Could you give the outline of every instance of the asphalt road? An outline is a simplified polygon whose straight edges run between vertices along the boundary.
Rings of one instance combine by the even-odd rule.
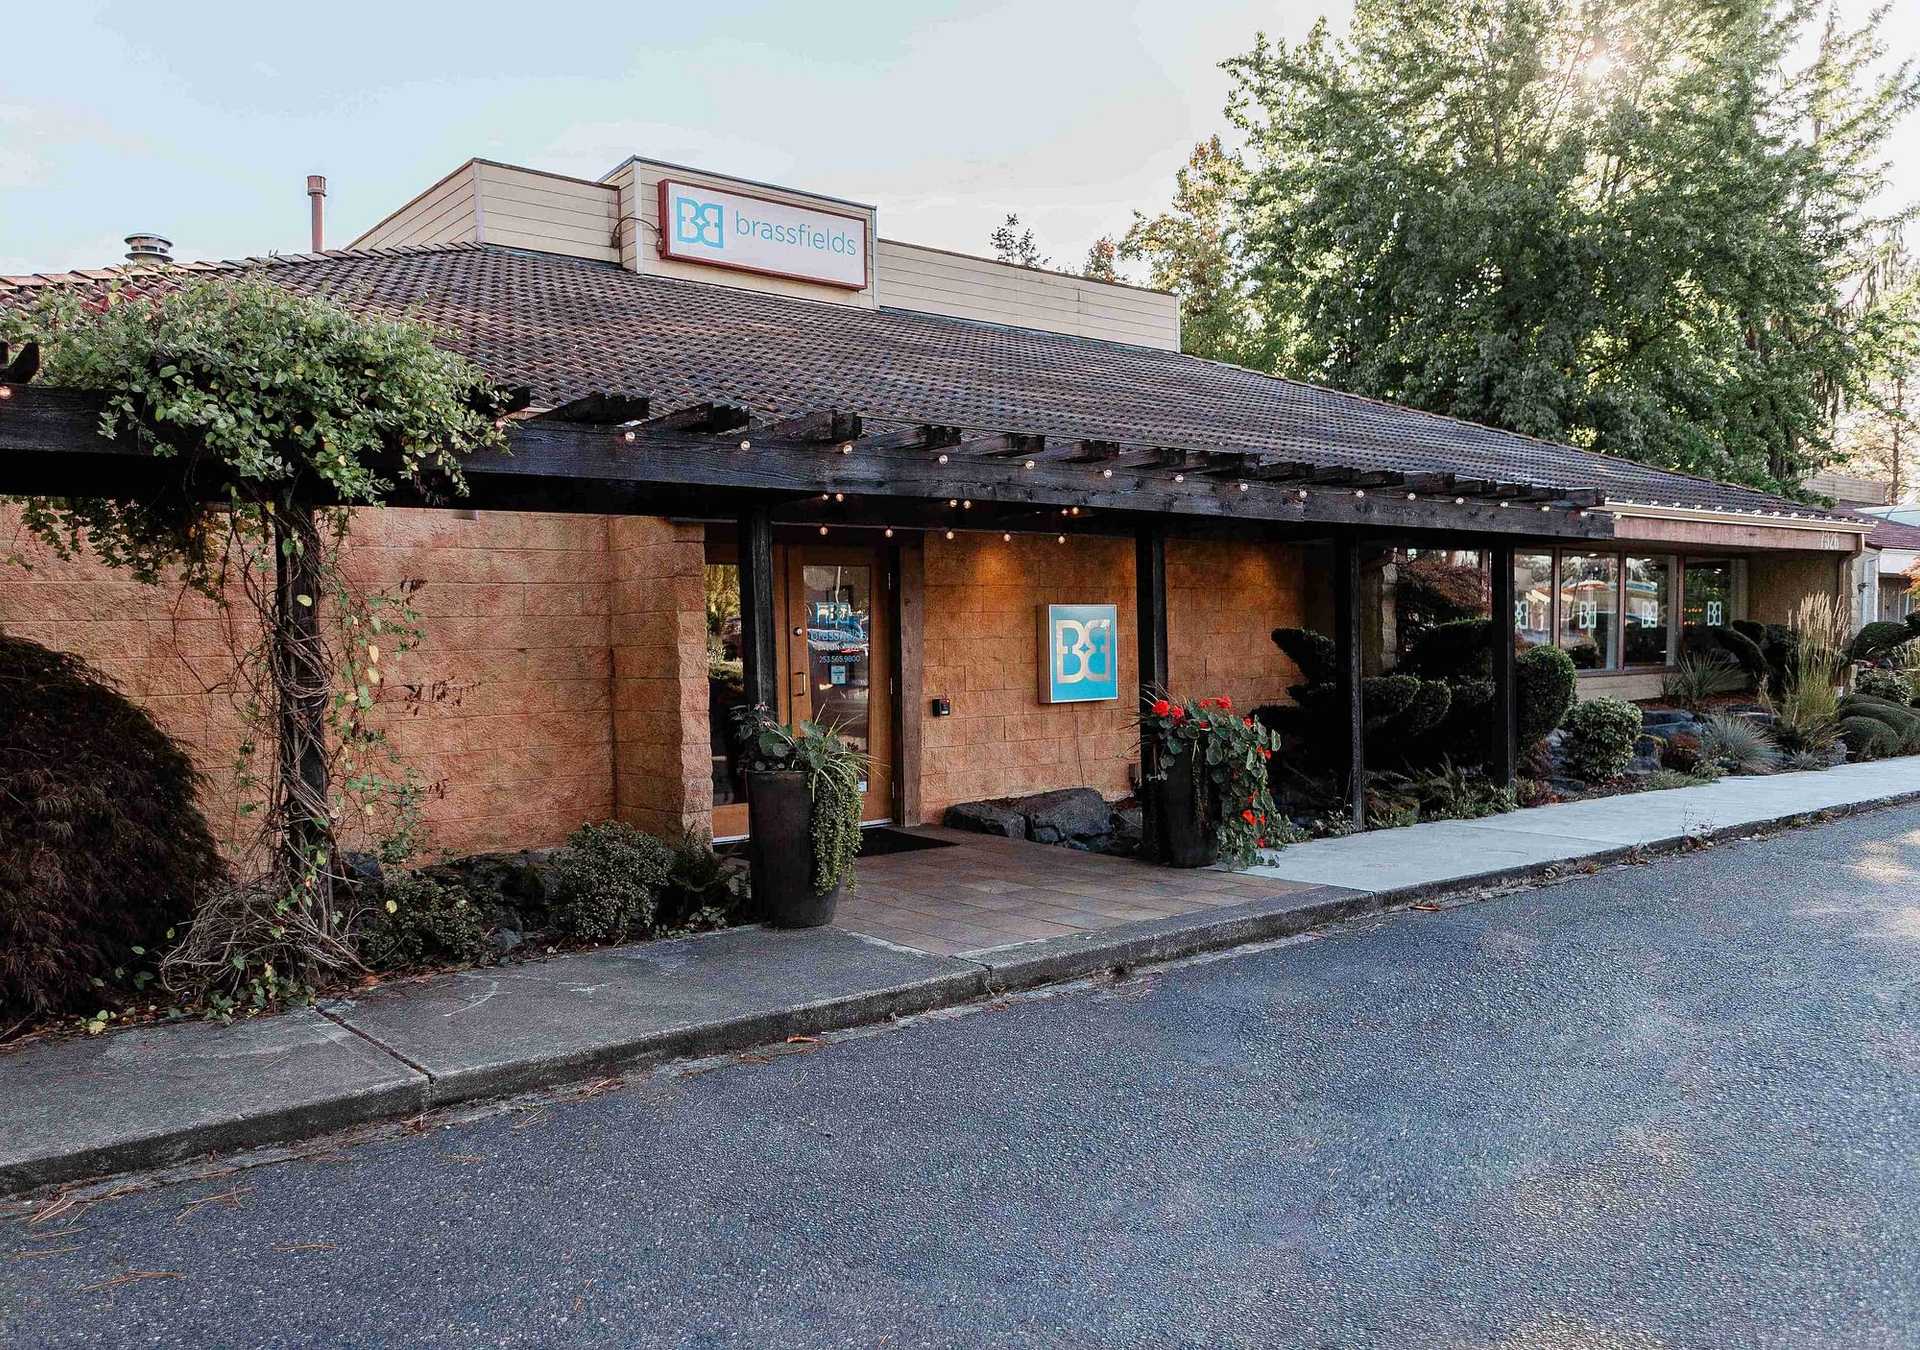
[[[946,1345],[1222,1344],[1550,1346],[1920,1344],[1920,809],[1885,812],[1432,914],[1408,913],[1311,941],[840,1041],[807,1053],[634,1082],[596,1097],[112,1200],[66,1223],[0,1232],[0,1344],[538,1344]]]

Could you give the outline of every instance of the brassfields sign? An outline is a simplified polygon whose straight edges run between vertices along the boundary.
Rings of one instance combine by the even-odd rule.
[[[853,290],[866,288],[868,272],[867,221],[862,217],[664,179],[659,182],[660,256],[676,260],[807,281]]]

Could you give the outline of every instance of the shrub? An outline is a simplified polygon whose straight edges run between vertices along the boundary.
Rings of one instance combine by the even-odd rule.
[[[1660,751],[1660,760],[1663,768],[1683,773],[1691,773],[1698,769],[1702,762],[1701,739],[1689,733],[1676,733],[1663,739]]]
[[[1772,773],[1781,765],[1781,752],[1758,723],[1736,714],[1722,712],[1711,714],[1705,719],[1701,742],[1702,761],[1717,763],[1729,773],[1751,775]]]
[[[1369,775],[1368,818],[1384,825],[1411,824],[1421,820],[1474,819],[1515,810],[1519,804],[1515,789],[1497,788],[1483,770],[1444,762],[1435,770],[1418,773],[1376,773]]]
[[[1872,696],[1895,704],[1908,705],[1913,702],[1914,690],[1912,683],[1906,675],[1896,670],[1874,668],[1863,671],[1856,679],[1854,688],[1857,694]]]
[[[706,837],[689,831],[679,842],[671,846],[667,879],[657,902],[660,927],[673,931],[706,931],[740,922],[749,895],[743,871],[718,855]]]
[[[655,935],[658,925],[658,903],[673,866],[668,846],[622,822],[610,822],[578,828],[553,858],[554,900],[550,912],[555,929],[565,937],[592,942],[612,942]]]
[[[377,971],[405,971],[431,966],[483,964],[492,954],[478,906],[464,887],[414,873],[390,874],[380,890],[378,902],[361,922],[357,943],[362,961]]]
[[[1907,616],[1903,621],[1873,621],[1862,626],[1846,647],[1846,658],[1852,661],[1871,661],[1889,658],[1898,659],[1902,652],[1916,637],[1920,637],[1920,611]]]
[[[1836,710],[1839,736],[1857,758],[1877,758],[1920,751],[1920,712],[1904,704],[1856,693],[1840,701]]]
[[[1830,595],[1809,595],[1797,605],[1785,638],[1787,654],[1777,682],[1770,684],[1766,700],[1774,716],[1774,736],[1786,750],[1827,751],[1839,738],[1838,686],[1844,666],[1846,613]]]
[[[1577,704],[1567,715],[1564,724],[1565,739],[1563,748],[1569,772],[1587,782],[1602,782],[1621,775],[1632,760],[1635,744],[1641,732],[1642,716],[1637,706],[1616,698],[1604,697]]]
[[[1899,732],[1882,721],[1859,715],[1842,715],[1837,722],[1838,735],[1855,758],[1864,760],[1890,757],[1900,753],[1901,741]]]
[[[185,753],[142,711],[79,658],[0,634],[0,883],[0,1006],[40,1013],[100,1002],[96,986],[153,954],[190,918],[202,896],[228,874],[196,800],[199,777]]]
[[[1698,711],[1713,697],[1737,692],[1747,686],[1746,678],[1739,666],[1729,658],[1716,654],[1701,655],[1685,654],[1680,657],[1673,668],[1663,679],[1662,694],[1665,700],[1689,711]]]
[[[1371,763],[1426,767],[1448,762],[1470,765],[1486,761],[1492,739],[1492,685],[1487,673],[1494,630],[1491,619],[1476,618],[1441,623],[1415,637],[1397,673],[1364,679],[1361,690],[1366,723],[1366,750]],[[1339,705],[1331,639],[1303,629],[1276,629],[1272,639],[1301,669],[1307,683],[1291,688],[1294,705],[1265,705],[1255,711],[1259,722],[1294,739],[1308,774],[1342,768],[1347,751],[1347,717]],[[1517,742],[1522,752],[1553,732],[1574,701],[1575,676],[1572,661],[1558,648],[1538,647],[1517,656],[1515,668]]]

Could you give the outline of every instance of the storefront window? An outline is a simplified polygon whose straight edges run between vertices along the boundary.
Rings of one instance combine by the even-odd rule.
[[[1560,588],[1560,646],[1567,652],[1578,670],[1613,670],[1619,572],[1616,555],[1570,554],[1562,556]]]
[[[1707,630],[1730,623],[1733,617],[1733,587],[1732,564],[1727,561],[1688,561],[1683,566],[1683,622],[1684,646],[1688,651],[1718,649],[1718,644]]]
[[[1408,549],[1398,567],[1394,593],[1394,630],[1398,654],[1403,656],[1418,636],[1436,625],[1459,619],[1485,617],[1489,611],[1490,592],[1481,554],[1474,550]]]
[[[1666,665],[1669,649],[1671,588],[1671,560],[1665,557],[1643,558],[1629,556],[1626,560],[1625,581],[1625,611],[1622,627],[1624,662],[1628,665]]]
[[[713,801],[716,806],[744,801],[744,778],[734,761],[733,710],[746,702],[741,646],[741,612],[738,568],[733,563],[709,561],[705,567],[705,598],[709,685],[709,722]]]
[[[1553,559],[1551,554],[1531,554],[1515,553],[1514,558],[1514,626],[1520,643],[1527,648],[1551,643],[1553,637],[1552,616]]]

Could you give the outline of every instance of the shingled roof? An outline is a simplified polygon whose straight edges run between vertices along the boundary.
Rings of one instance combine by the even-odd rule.
[[[1253,451],[1362,470],[1441,472],[1567,489],[1600,488],[1612,503],[1818,520],[1857,530],[1861,520],[1776,496],[1158,349],[888,308],[873,310],[637,274],[612,264],[471,243],[338,251],[151,270],[112,268],[45,276],[0,278],[0,304],[19,301],[46,286],[124,286],[139,294],[206,274],[256,268],[276,284],[364,311],[418,318],[501,383],[531,385],[538,406],[553,406],[594,391],[648,396],[657,410],[701,402],[743,404],[757,417],[788,417],[823,409],[845,409],[873,419],[1192,450]]]

